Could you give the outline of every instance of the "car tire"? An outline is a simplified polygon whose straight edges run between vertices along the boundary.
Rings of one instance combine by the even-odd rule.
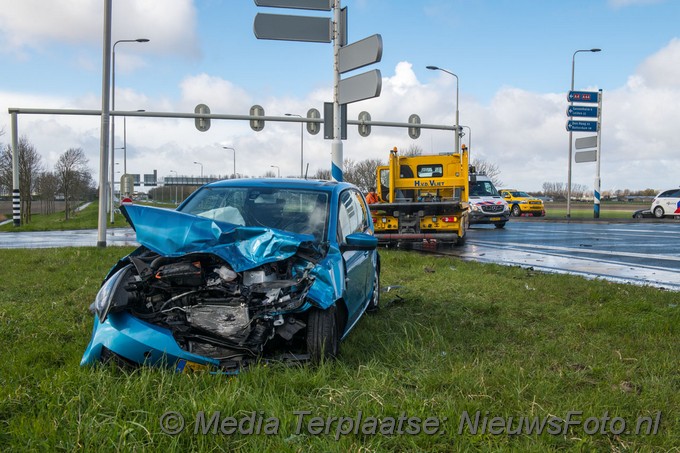
[[[333,305],[325,310],[317,308],[312,308],[309,312],[307,327],[307,349],[310,359],[313,363],[319,363],[325,360],[332,360],[337,356],[339,349],[339,336],[337,318],[336,314],[337,310],[335,305]]]
[[[380,274],[378,269],[376,266],[375,272],[373,290],[373,294],[368,304],[366,311],[369,312],[377,312],[380,307]]]
[[[503,229],[505,226],[506,222],[499,222],[501,223],[496,223],[494,224],[495,228],[499,229]]]
[[[511,209],[512,216],[519,217],[521,216],[521,210],[519,206],[520,205],[513,205]]]
[[[653,212],[655,217],[658,218],[663,218],[664,216],[664,211],[662,207],[660,206],[658,206],[654,208]]]

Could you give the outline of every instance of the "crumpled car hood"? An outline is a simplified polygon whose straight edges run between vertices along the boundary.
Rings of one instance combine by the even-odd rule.
[[[173,210],[137,205],[121,206],[121,211],[136,232],[138,242],[154,252],[171,257],[197,252],[214,254],[228,262],[236,272],[248,270],[264,264],[286,259],[296,254],[301,248],[305,248],[305,255],[314,254],[319,261],[325,254],[318,245],[313,243],[313,236],[297,234],[260,227],[243,227]]]

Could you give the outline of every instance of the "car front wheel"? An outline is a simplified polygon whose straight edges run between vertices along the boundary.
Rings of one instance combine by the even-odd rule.
[[[317,363],[337,357],[339,349],[339,336],[337,318],[336,314],[337,310],[335,305],[333,305],[325,310],[314,308],[310,309],[307,325],[307,350],[312,362]]]
[[[663,218],[664,216],[664,211],[662,207],[661,206],[657,206],[654,210],[653,212],[656,218]]]
[[[513,205],[512,209],[511,210],[513,216],[517,217],[521,216],[521,210],[519,206],[520,205]]]
[[[373,294],[369,303],[366,310],[369,312],[374,312],[379,309],[380,293],[380,276],[378,268],[376,267],[375,271],[373,289]]]

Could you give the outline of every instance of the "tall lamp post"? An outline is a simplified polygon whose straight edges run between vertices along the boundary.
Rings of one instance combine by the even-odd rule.
[[[127,153],[126,138],[126,120],[127,116],[124,116],[124,126],[123,135],[124,141],[123,148],[122,148],[124,153],[123,166],[123,174],[125,175],[127,174],[126,157]],[[136,111],[139,112],[145,112],[145,110],[144,109],[140,109]]]
[[[572,159],[573,133],[570,129],[569,134],[569,142],[568,165],[567,197],[567,210],[566,217],[570,218],[571,197],[572,177]],[[591,49],[581,49],[574,52],[572,58],[571,84],[570,91],[574,91],[575,58],[576,54],[582,52],[599,52],[602,50],[598,48],[593,48]],[[571,101],[569,106],[573,106],[573,101]]]
[[[233,150],[233,178],[236,179],[236,172],[235,165],[236,159],[235,160],[236,153],[235,155],[236,151],[235,148],[231,147],[223,146],[223,149]]]
[[[110,202],[110,221],[112,225],[114,222],[114,165],[115,143],[115,116],[111,116],[111,156],[110,160],[111,164],[111,176],[110,187],[111,191]],[[146,38],[139,38],[137,39],[125,39],[116,41],[112,47],[112,75],[111,98],[111,110],[115,111],[115,47],[120,43],[145,43],[151,41]]]
[[[300,158],[300,177],[304,179],[304,146],[303,141],[304,137],[303,130],[304,125],[303,122],[300,122],[300,135],[301,139],[300,141],[301,145]],[[288,116],[294,116],[302,118],[302,116],[297,114],[286,113],[285,115]]]
[[[275,165],[270,165],[271,168],[277,168],[277,177],[280,178],[280,167]]]
[[[432,70],[439,70],[449,74],[456,78],[456,102],[455,125],[456,130],[455,133],[455,152],[460,154],[460,138],[459,115],[459,79],[457,75],[450,71],[436,66],[426,66],[427,69]]]
[[[174,203],[177,204],[177,183],[178,181],[176,180],[174,186],[175,184],[175,190]],[[175,175],[176,179],[178,178],[178,174],[177,171],[173,170],[168,171],[171,173],[175,173]]]
[[[199,165],[200,165],[201,171],[200,175],[202,180],[203,176],[203,164],[200,162],[195,161],[192,163]]]

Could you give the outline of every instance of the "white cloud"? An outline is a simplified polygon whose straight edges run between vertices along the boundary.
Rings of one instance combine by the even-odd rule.
[[[23,0],[19,1],[5,1],[0,9],[0,51],[22,54],[29,48],[43,49],[54,43],[69,43],[78,44],[90,42],[95,47],[100,46],[103,30],[103,2],[90,0]],[[195,34],[196,24],[196,12],[192,0],[118,0],[113,2],[112,19],[112,42],[123,39],[149,38],[152,42],[147,46],[157,52],[194,56],[199,54],[197,38]]]

